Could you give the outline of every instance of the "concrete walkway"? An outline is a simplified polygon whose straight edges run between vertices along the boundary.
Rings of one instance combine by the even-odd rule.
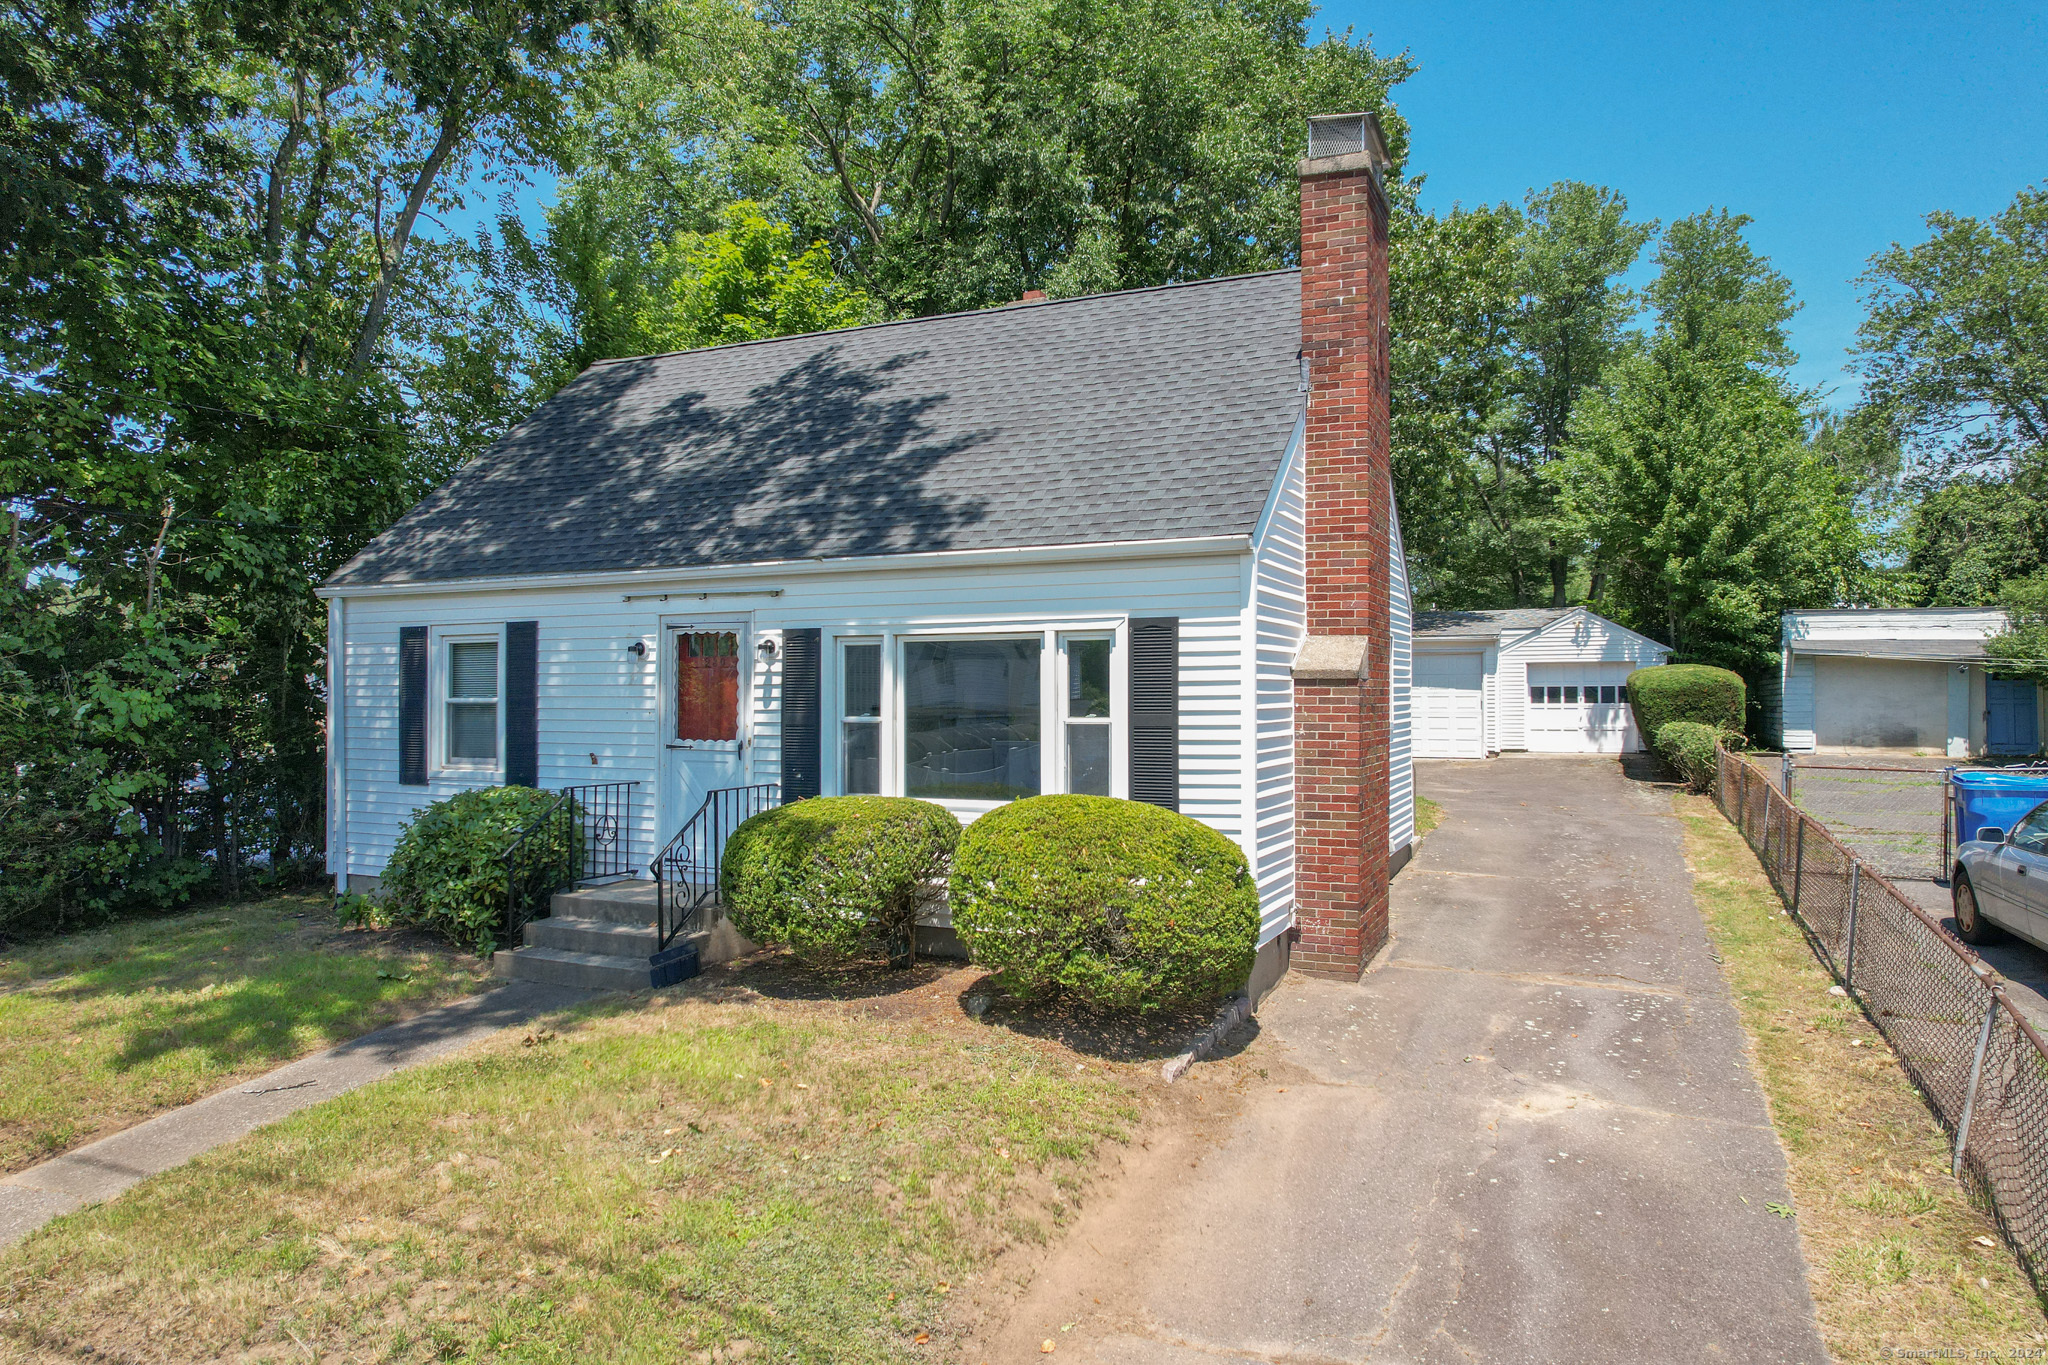
[[[285,1116],[401,1070],[446,1055],[502,1029],[517,1026],[589,999],[591,992],[522,982],[507,985],[437,1008],[309,1057],[0,1180],[0,1248],[11,1246],[56,1216],[115,1197],[142,1180]]]
[[[1768,1207],[1788,1204],[1783,1158],[1745,1054],[1744,1036],[1691,898],[1679,827],[1663,794],[1627,779],[1615,760],[1511,756],[1485,763],[1418,764],[1420,785],[1448,814],[1394,885],[1392,947],[1360,985],[1291,980],[1265,1005],[1243,1106],[1213,1149],[1148,1154],[1068,1233],[1002,1329],[990,1359],[1028,1359],[1049,1338],[1062,1359],[1113,1365],[1211,1365],[1214,1361],[1824,1362],[1795,1224]]]

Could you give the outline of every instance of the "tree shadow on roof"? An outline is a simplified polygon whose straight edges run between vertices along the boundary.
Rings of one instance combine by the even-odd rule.
[[[991,439],[991,431],[942,431],[947,393],[898,392],[902,377],[924,357],[911,351],[868,362],[849,362],[839,344],[801,352],[780,374],[722,405],[713,393],[723,356],[702,357],[704,386],[664,393],[659,358],[624,360],[593,367],[526,423],[469,465],[371,548],[350,579],[385,575],[438,578],[723,564],[950,549],[986,512],[981,500],[933,495],[925,484],[938,465]]]

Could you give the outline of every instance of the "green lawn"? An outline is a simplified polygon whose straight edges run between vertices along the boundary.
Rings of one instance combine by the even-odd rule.
[[[957,1302],[988,1289],[986,1269],[1004,1246],[1039,1240],[1066,1218],[1098,1144],[1124,1136],[1139,1116],[1139,1079],[1154,1062],[1110,1063],[964,1015],[959,996],[978,970],[921,966],[897,989],[848,1001],[770,999],[700,979],[676,991],[607,1002],[322,1104],[139,1186],[116,1202],[56,1221],[0,1262],[8,1291],[0,1341],[33,1355],[69,1358],[678,1362],[745,1359],[838,1362],[950,1359],[961,1338]]]
[[[325,896],[301,896],[223,907],[14,946],[0,957],[0,1171],[13,1171],[436,1003],[473,991],[485,980],[486,964],[418,936],[338,929]]]
[[[2048,1323],[2021,1267],[1996,1238],[1996,1228],[1951,1178],[1945,1137],[1902,1073],[1883,1038],[1851,1000],[1830,992],[1832,983],[1769,884],[1750,849],[1707,797],[1676,797],[1697,902],[1735,995],[1788,1166],[1788,1176],[1824,1340],[1834,1361],[1892,1360],[1895,1352],[1943,1346],[2039,1351],[2048,1341]]]

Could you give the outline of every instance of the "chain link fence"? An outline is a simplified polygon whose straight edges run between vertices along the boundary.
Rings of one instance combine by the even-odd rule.
[[[1800,808],[1820,822],[1865,865],[1888,877],[1939,881],[1947,876],[1943,831],[1946,807],[1945,776],[1941,768],[1836,764],[1784,756],[1777,771],[1778,784]]]
[[[1951,1140],[1953,1173],[1988,1208],[2039,1292],[2048,1292],[2048,1048],[2010,1002],[1991,969],[1892,886],[1883,873],[1836,837],[1820,820],[1793,805],[1765,769],[1723,750],[1713,792],[1719,808],[1743,834],[1820,958],[1876,1025]],[[1801,768],[1794,791],[1812,770]],[[1937,800],[1941,774],[1932,773]]]

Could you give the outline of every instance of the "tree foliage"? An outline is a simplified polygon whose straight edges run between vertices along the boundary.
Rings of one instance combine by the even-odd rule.
[[[1858,336],[1868,404],[1885,413],[1924,459],[1953,467],[2010,469],[2048,459],[2048,187],[2023,189],[2007,208],[1986,221],[1939,211],[1926,216],[1930,239],[1910,247],[1895,245],[1873,258],[1864,276],[1867,314]]]
[[[447,5],[373,0],[305,6],[57,0],[0,13],[0,470],[9,532],[0,602],[0,749],[23,758],[0,771],[0,894],[16,924],[53,923],[176,898],[202,884],[233,895],[251,881],[297,877],[319,856],[324,836],[321,669],[325,614],[311,587],[518,411],[518,355],[493,350],[470,323],[476,295],[466,244],[420,233],[423,221],[460,203],[459,183],[531,165],[560,137],[560,87],[634,35],[632,14],[608,0]]]
[[[1783,327],[1794,309],[1789,284],[1745,240],[1746,217],[1711,210],[1674,223],[1657,252],[1658,276],[1647,292],[1659,318],[1646,348],[1613,366],[1609,392],[1592,394],[1576,413],[1561,487],[1610,574],[1603,606],[1619,620],[1672,645],[1682,659],[1719,665],[1752,676],[1769,668],[1776,654],[1780,613],[1789,607],[1847,600],[1861,568],[1863,544],[1852,505],[1836,468],[1805,442],[1802,398],[1782,373],[1791,356]]]
[[[1418,598],[1437,607],[1474,607],[1567,601],[1590,565],[1579,527],[1559,507],[1552,467],[1561,458],[1572,413],[1588,394],[1602,387],[1609,366],[1632,345],[1626,325],[1639,305],[1619,283],[1656,227],[1628,219],[1625,198],[1607,188],[1562,182],[1529,195],[1523,211],[1504,205],[1438,216],[1410,209],[1397,214],[1392,235],[1393,443],[1403,529],[1417,560]]]

